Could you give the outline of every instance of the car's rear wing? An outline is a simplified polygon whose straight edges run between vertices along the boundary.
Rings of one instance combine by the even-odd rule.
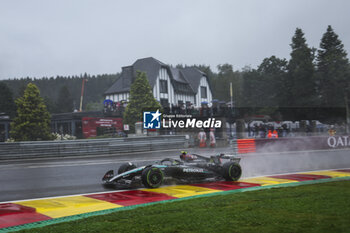
[[[228,159],[235,162],[239,163],[241,159],[242,158],[239,158],[235,155],[223,154],[212,156],[210,158],[196,154],[191,154],[196,156],[200,159],[202,159],[208,162],[212,160],[213,158]]]
[[[239,163],[241,159],[242,158],[238,158],[236,155],[222,154],[221,153],[220,158],[224,159],[228,159],[234,162],[235,162]]]

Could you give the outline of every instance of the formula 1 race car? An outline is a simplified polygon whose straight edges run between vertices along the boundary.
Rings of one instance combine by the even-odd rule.
[[[160,161],[150,165],[138,167],[132,163],[124,163],[119,167],[117,176],[115,175],[113,170],[109,170],[103,177],[102,180],[104,185],[113,185],[125,187],[125,186],[129,187],[133,184],[141,183],[148,188],[155,188],[160,187],[164,180],[171,180],[187,182],[196,182],[208,179],[224,179],[228,181],[236,181],[241,177],[242,170],[239,164],[240,159],[232,155],[225,155],[223,154],[207,157],[195,154],[188,154],[184,151],[180,156],[180,160],[169,158],[164,159]],[[226,159],[225,163],[221,162]]]

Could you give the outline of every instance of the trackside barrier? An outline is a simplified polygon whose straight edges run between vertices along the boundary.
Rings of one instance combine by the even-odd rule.
[[[260,138],[252,139],[237,139],[234,145],[237,144],[238,153],[244,154],[258,152],[256,153],[271,152],[296,151],[309,150],[316,150],[339,149],[350,149],[350,136],[346,135],[338,135],[340,136],[318,137],[293,137],[289,138],[267,139],[258,139]]]
[[[146,137],[124,138],[98,139],[93,139],[65,141],[38,141],[26,142],[4,143],[0,143],[0,159],[32,158],[47,157],[81,156],[88,155],[107,155],[123,153],[160,150],[182,148],[184,148],[187,140],[185,135],[167,135],[163,136]]]
[[[243,153],[252,153],[256,152],[256,150],[255,139],[240,139],[236,141],[238,142],[237,143],[238,153],[242,154]]]

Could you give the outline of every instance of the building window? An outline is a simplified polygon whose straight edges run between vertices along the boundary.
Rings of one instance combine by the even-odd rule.
[[[168,93],[168,85],[167,80],[160,80],[160,93]]]
[[[163,108],[168,107],[169,107],[169,104],[168,99],[162,99],[161,97],[160,102],[160,103]]]
[[[201,86],[201,98],[207,98],[207,88],[205,86]]]

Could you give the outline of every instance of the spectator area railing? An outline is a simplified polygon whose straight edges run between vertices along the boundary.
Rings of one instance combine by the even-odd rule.
[[[4,143],[0,143],[0,159],[9,159],[32,158],[55,157],[73,156],[96,155],[109,155],[136,152],[183,148],[189,143],[185,135],[167,135],[165,136],[122,138],[98,139],[55,141],[40,141],[24,142]]]

